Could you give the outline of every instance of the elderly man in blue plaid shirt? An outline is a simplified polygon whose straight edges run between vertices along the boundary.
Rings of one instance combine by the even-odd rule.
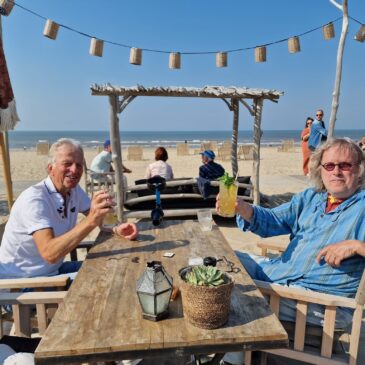
[[[279,258],[271,259],[240,252],[235,252],[252,278],[283,285],[300,287],[309,290],[348,297],[355,297],[365,265],[365,157],[358,145],[349,139],[333,139],[320,146],[311,156],[310,165],[310,174],[314,187],[294,196],[291,201],[273,209],[268,209],[258,206],[253,206],[241,200],[236,200],[237,226],[243,231],[249,230],[263,237],[269,237],[286,234],[290,234],[290,242],[285,252]],[[324,316],[322,306],[313,304],[308,307],[307,321],[314,325],[322,325]],[[288,299],[281,301],[280,316],[282,320],[295,321],[295,302]],[[352,319],[346,309],[339,309],[336,316],[336,327],[345,327]],[[241,364],[227,356],[224,360],[234,364]],[[216,207],[219,211],[219,197]]]

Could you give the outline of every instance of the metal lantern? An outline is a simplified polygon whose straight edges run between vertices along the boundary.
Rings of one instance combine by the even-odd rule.
[[[147,262],[147,266],[141,277],[137,280],[137,293],[143,314],[143,318],[154,321],[160,320],[168,316],[168,308],[172,292],[173,284],[173,279],[164,269],[160,261]]]

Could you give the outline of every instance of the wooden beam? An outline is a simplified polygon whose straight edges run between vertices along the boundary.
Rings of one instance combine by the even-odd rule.
[[[232,174],[235,178],[237,176],[238,172],[237,151],[238,132],[239,118],[239,104],[238,99],[231,99],[231,109],[233,112],[233,118],[232,137],[231,154]]]
[[[253,182],[253,196],[254,204],[259,205],[260,203],[259,175],[260,169],[260,145],[262,132],[261,129],[261,124],[263,103],[263,99],[255,99],[254,106],[255,104],[254,135],[254,144],[253,151],[254,157],[252,178]]]
[[[338,107],[339,105],[340,89],[342,74],[342,62],[344,49],[348,28],[348,0],[343,0],[342,6],[333,0],[329,0],[335,5],[341,9],[343,13],[342,24],[342,29],[339,42],[337,54],[336,71],[335,82],[332,100],[331,112],[328,130],[328,139],[333,137],[336,120]]]
[[[123,216],[124,194],[126,187],[124,187],[123,178],[122,160],[119,127],[119,120],[117,115],[118,109],[118,97],[111,95],[108,97],[110,108],[110,135],[112,150],[112,159],[115,171],[116,194],[117,198],[117,207],[116,207],[118,219],[121,222],[123,222]]]

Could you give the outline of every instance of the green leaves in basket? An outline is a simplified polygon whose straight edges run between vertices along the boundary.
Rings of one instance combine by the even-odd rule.
[[[226,172],[225,171],[224,175],[223,175],[219,178],[217,179],[222,182],[223,182],[224,185],[228,187],[233,184],[235,180],[234,181],[234,177],[230,177],[228,173]]]
[[[215,267],[211,266],[194,266],[191,271],[187,274],[185,278],[186,282],[192,285],[201,286],[217,286],[225,283],[224,277],[222,272]]]

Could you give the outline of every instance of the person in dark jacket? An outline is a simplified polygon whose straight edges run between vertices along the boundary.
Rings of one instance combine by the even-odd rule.
[[[209,180],[215,180],[223,175],[225,171],[223,167],[219,164],[215,162],[214,163],[215,156],[214,152],[211,150],[205,150],[205,151],[201,153],[203,165],[199,167],[199,177]]]

